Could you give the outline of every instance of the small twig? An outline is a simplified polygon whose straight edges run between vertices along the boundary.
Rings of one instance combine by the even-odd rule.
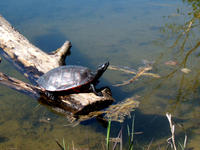
[[[184,150],[186,148],[187,140],[187,135],[185,133],[184,145]]]
[[[175,142],[175,125],[172,124],[171,115],[170,113],[166,113],[166,116],[169,122],[170,127],[172,136],[170,138],[169,137],[167,141],[169,142],[169,140],[172,140],[172,142],[174,150],[177,150]]]

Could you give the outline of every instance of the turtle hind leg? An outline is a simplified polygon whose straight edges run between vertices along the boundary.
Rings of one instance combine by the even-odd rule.
[[[97,92],[94,85],[92,84],[90,84],[90,90],[98,96],[102,96],[104,95],[100,92]]]
[[[56,101],[57,99],[56,95],[55,94],[48,91],[45,91],[45,95],[50,99]]]

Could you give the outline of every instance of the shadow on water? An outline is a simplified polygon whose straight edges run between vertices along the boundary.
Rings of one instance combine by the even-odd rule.
[[[47,34],[43,34],[39,36],[34,37],[33,42],[33,44],[37,46],[38,47],[39,47],[46,52],[49,53],[56,50],[56,49],[60,48],[63,43],[64,43],[66,39],[67,40],[65,36],[61,33],[60,34],[59,30],[52,28],[54,29],[49,29],[48,33]]]
[[[159,145],[163,145],[161,144],[167,145],[166,139],[167,140],[171,135],[170,129],[169,127],[169,123],[165,115],[151,114],[145,114],[141,112],[138,109],[131,114],[131,116],[135,116],[134,121],[134,130],[133,128],[134,136],[134,148],[139,149],[144,148],[146,144],[147,145],[153,141],[161,141],[157,144]],[[111,129],[111,136],[112,138],[117,137],[118,133],[122,127],[123,131],[122,132],[123,145],[125,149],[128,149],[128,141],[130,140],[128,134],[128,128],[127,130],[128,126],[131,133],[133,120],[133,118],[127,118],[124,122],[123,124],[118,123],[116,122],[112,122]],[[175,118],[173,118],[173,122],[177,125],[177,124],[182,125],[186,120]],[[176,134],[180,137],[184,137],[181,132],[180,132]],[[97,127],[96,131],[100,131]],[[189,131],[188,134],[189,136]],[[155,148],[158,146],[154,147]]]
[[[149,143],[152,139],[157,140],[162,138],[166,138],[167,139],[170,135],[169,123],[165,115],[149,114],[144,114],[139,111],[136,111],[135,114],[138,117],[136,118],[135,119],[135,127],[134,131],[137,133],[138,132],[142,132],[142,134],[140,135],[135,135],[138,136],[138,140],[142,138],[143,140],[141,141],[149,141]],[[177,118],[173,118],[173,121],[177,124],[181,124],[187,120],[185,120]],[[128,124],[131,124],[131,121],[128,121]]]

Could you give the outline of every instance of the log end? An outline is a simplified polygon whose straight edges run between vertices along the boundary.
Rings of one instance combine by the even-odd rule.
[[[66,41],[61,47],[54,51],[50,53],[51,56],[58,61],[60,66],[63,65],[65,65],[65,60],[66,56],[70,55],[71,51],[70,53],[70,49],[72,46],[70,41]]]

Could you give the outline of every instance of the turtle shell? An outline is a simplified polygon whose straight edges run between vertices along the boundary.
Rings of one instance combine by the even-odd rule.
[[[67,65],[69,66],[62,66],[51,70],[40,77],[37,81],[38,85],[48,91],[63,91],[68,90],[79,87],[86,84],[91,83],[95,77],[95,76],[91,71],[89,68],[85,67],[72,65]]]

